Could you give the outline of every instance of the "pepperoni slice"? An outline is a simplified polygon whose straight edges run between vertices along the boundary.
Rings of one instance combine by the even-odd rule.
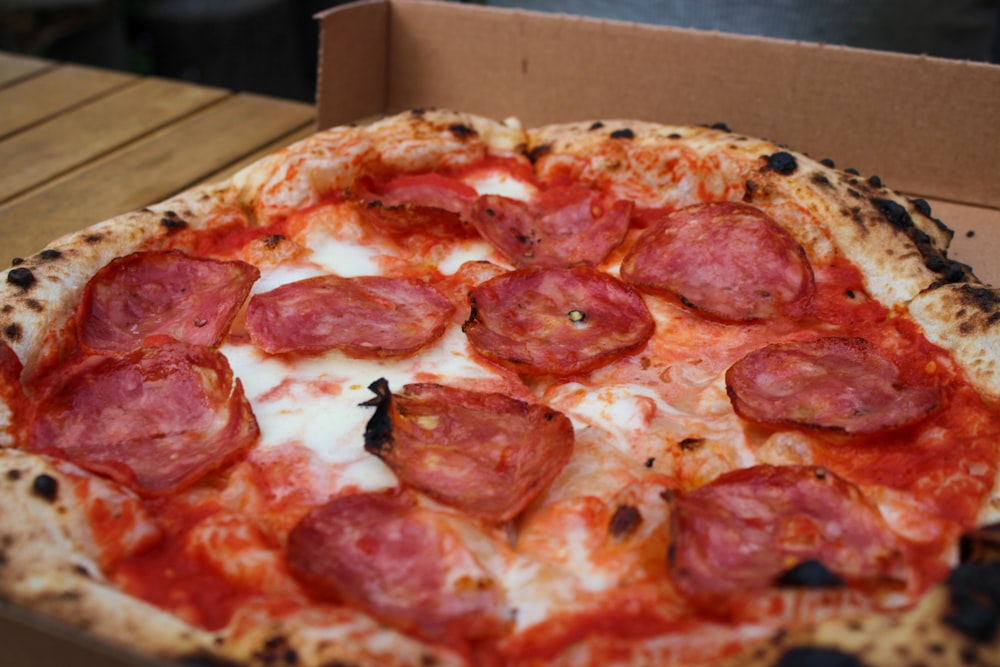
[[[472,210],[472,221],[482,236],[517,266],[555,267],[582,264],[594,266],[603,261],[623,240],[628,229],[633,205],[631,201],[623,200],[613,201],[584,185],[556,186],[541,191],[534,200],[526,202],[497,195],[484,195],[477,200]]]
[[[565,376],[594,370],[641,348],[654,332],[654,322],[641,297],[629,286],[607,274],[591,268],[590,267],[520,269],[497,277],[475,287],[470,293],[472,311],[463,329],[474,348],[486,357],[521,374]]]
[[[747,420],[771,426],[791,425],[835,430],[851,434],[865,434],[908,425],[926,417],[942,404],[941,390],[938,385],[907,383],[901,376],[900,369],[867,340],[859,338],[832,337],[806,342],[773,344],[751,353],[731,366],[726,374],[727,392],[738,415]]]
[[[326,275],[287,284],[251,298],[247,313],[247,327],[252,341],[268,353],[277,354],[293,352],[310,353],[338,349],[350,356],[364,358],[399,356],[415,352],[441,336],[454,314],[454,305],[432,286],[418,279],[369,276],[347,278]]]
[[[538,404],[529,404],[498,393],[475,392],[434,384],[408,384],[401,393],[392,394],[385,379],[380,379],[369,387],[378,395],[373,401],[377,410],[365,429],[365,449],[382,459],[405,484],[474,516],[497,522],[512,520],[532,499],[542,492],[567,463],[573,450],[574,434],[572,424],[565,415]]]
[[[435,639],[475,638],[496,634],[501,625],[498,615],[502,594],[498,587],[450,528],[429,511],[418,508],[410,496],[395,491],[342,496],[308,513],[290,532],[287,543],[287,557],[291,572],[314,595],[355,606],[399,628]]]
[[[695,603],[709,607],[741,595],[752,597],[785,579],[784,574],[804,564],[821,564],[830,574],[852,585],[876,584],[883,580],[900,580],[904,573],[903,548],[878,511],[855,486],[821,467],[761,465],[726,473],[709,484],[689,492],[675,491],[668,496],[672,507],[672,542],[669,565],[676,588]]]
[[[621,273],[623,279],[645,290],[675,295],[688,306],[725,321],[747,321],[771,318],[784,314],[797,314],[808,301],[815,289],[813,272],[801,246],[763,211],[744,204],[732,202],[716,202],[690,206],[673,212],[639,238],[622,262]]]
[[[28,431],[28,450],[60,456],[94,472],[102,474],[147,495],[169,494],[189,485],[207,473],[232,460],[256,441],[259,430],[239,380],[235,380],[225,357],[213,348],[175,343],[168,343],[117,356],[92,355],[54,372],[44,380],[38,390],[39,399]]]
[[[172,339],[194,345],[217,346],[260,273],[253,265],[238,261],[220,261],[191,257],[179,251],[138,252],[112,261],[94,275],[85,288],[77,313],[80,344],[90,352],[129,351],[158,340]]]
[[[451,236],[475,233],[465,222],[478,193],[473,188],[459,180],[435,173],[400,175],[386,181],[377,182],[369,178],[360,180],[354,187],[353,198],[363,205],[361,210],[366,218],[377,227],[387,232],[404,233],[419,231]]]

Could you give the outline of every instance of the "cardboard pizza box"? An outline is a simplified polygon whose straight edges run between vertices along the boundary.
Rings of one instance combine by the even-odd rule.
[[[318,127],[358,121],[415,107],[449,107],[497,118],[517,116],[527,125],[606,118],[631,118],[675,124],[724,122],[735,131],[763,137],[859,171],[864,178],[878,174],[887,185],[931,202],[935,214],[956,231],[951,256],[972,265],[982,280],[1000,285],[1000,135],[997,123],[1000,98],[1000,66],[831,46],[429,0],[360,0],[320,13],[321,40],[317,94]],[[0,600],[0,663],[5,667],[72,665],[79,667],[166,667],[166,663],[122,651]]]
[[[930,201],[934,214],[956,231],[950,256],[973,266],[981,280],[1000,285],[1000,66],[842,47],[429,0],[366,0],[339,6],[321,14],[321,46],[318,83],[318,123],[323,127],[417,107],[448,107],[498,118],[517,116],[525,125],[609,118],[628,118],[676,124],[725,123],[736,132],[767,138],[820,158],[832,158],[839,167],[854,167],[866,178],[877,174],[887,186]]]

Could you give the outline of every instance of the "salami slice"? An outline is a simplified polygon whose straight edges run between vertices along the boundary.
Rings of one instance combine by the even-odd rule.
[[[731,366],[726,374],[727,391],[737,415],[750,421],[773,426],[797,426],[835,430],[850,434],[864,434],[905,426],[926,417],[941,405],[941,388],[937,385],[907,383],[901,376],[900,370],[871,343],[862,338],[830,337],[807,342],[773,344],[751,353]]]
[[[169,494],[188,486],[212,470],[228,463],[256,441],[259,431],[250,406],[225,357],[213,348],[174,343],[144,348],[119,356],[94,355],[52,372],[38,388],[38,400],[29,427],[27,449],[62,456],[86,469],[105,475],[146,495]]]
[[[374,401],[376,411],[365,430],[365,449],[388,464],[404,484],[474,516],[497,522],[512,520],[532,499],[542,492],[567,463],[573,450],[574,434],[572,424],[565,415],[538,404],[529,404],[498,393],[475,392],[434,384],[412,384],[404,386],[402,393],[392,394],[385,379],[370,385],[377,397]]]
[[[693,205],[673,212],[639,238],[622,262],[621,277],[644,290],[673,294],[686,305],[713,317],[728,321],[749,321],[797,313],[814,293],[814,276],[803,249],[790,235],[761,210],[734,201]]]
[[[474,234],[476,230],[467,224],[469,213],[477,196],[473,188],[459,180],[435,173],[420,174],[404,174],[385,181],[363,179],[356,184],[351,196],[362,205],[362,212],[370,222],[384,231],[402,233],[418,231],[448,236]]]
[[[472,221],[482,236],[517,266],[561,267],[582,264],[594,266],[603,261],[623,240],[628,229],[633,205],[631,201],[623,200],[614,201],[583,185],[551,187],[540,191],[537,197],[528,202],[496,195],[485,195],[477,199],[472,211]]]
[[[316,596],[355,606],[394,626],[438,640],[461,637],[474,638],[494,634],[500,627],[498,611],[502,600],[502,592],[455,534],[429,511],[418,508],[408,495],[395,492],[381,492],[340,497],[310,512],[290,532],[287,543],[287,558],[292,573]]]
[[[347,278],[326,275],[287,284],[251,298],[247,313],[247,328],[252,342],[270,354],[295,352],[312,353],[338,349],[350,356],[364,358],[399,356],[416,352],[441,336],[454,314],[454,305],[432,286],[418,279],[369,276]]]
[[[526,268],[501,275],[475,287],[470,293],[471,315],[462,328],[474,348],[482,355],[521,374],[566,376],[591,371],[642,348],[653,334],[654,322],[643,300],[632,288],[608,274],[583,266],[568,268]]]
[[[260,273],[253,265],[238,261],[220,261],[191,257],[179,251],[154,251],[137,253],[114,260],[96,273],[86,286],[77,313],[77,323],[81,345],[90,352],[129,351],[155,340],[171,339],[195,345],[217,346]]]
[[[832,576],[817,580],[821,584],[837,585],[841,580],[854,585],[874,585],[883,580],[899,582],[905,575],[904,550],[876,508],[868,502],[858,488],[824,468],[809,466],[777,466],[761,465],[727,473],[706,485],[690,492],[674,491],[669,496],[672,514],[672,542],[669,565],[677,590],[694,602],[703,606],[723,605],[739,596],[752,597],[786,580],[785,574],[806,563],[820,566]]]

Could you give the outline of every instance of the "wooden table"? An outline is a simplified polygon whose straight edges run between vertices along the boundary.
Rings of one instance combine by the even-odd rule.
[[[197,183],[224,178],[249,162],[314,131],[315,109],[310,104],[182,82],[31,58],[0,52],[0,265],[43,249],[45,243],[63,234],[164,199]]]

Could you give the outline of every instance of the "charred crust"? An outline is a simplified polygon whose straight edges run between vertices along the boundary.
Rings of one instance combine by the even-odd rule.
[[[25,305],[28,309],[36,312],[40,312],[44,310],[43,304],[37,300],[29,298],[24,301]]]
[[[104,238],[104,234],[89,234],[83,237],[84,242],[91,244],[95,244],[101,242]]]
[[[603,121],[595,121],[589,126],[588,131],[594,131],[600,129],[604,127],[604,125]]]
[[[253,656],[264,665],[295,665],[299,664],[299,657],[297,651],[291,646],[287,637],[280,635],[272,637],[265,641],[261,648]]]
[[[830,186],[831,182],[827,176],[818,172],[812,174],[810,180],[815,184],[821,186]]]
[[[273,234],[268,236],[263,239],[263,243],[266,248],[273,250],[288,238],[280,234]]]
[[[670,139],[674,140],[678,140],[683,138],[683,134],[675,132],[670,134],[669,134],[667,138]]]
[[[733,132],[726,123],[722,122],[716,122],[707,126],[711,129],[717,130],[729,133]]]
[[[644,462],[645,467],[650,469],[654,467],[655,461],[655,457],[650,457],[646,459],[645,464]]]
[[[625,139],[630,140],[635,138],[635,134],[633,130],[629,128],[620,128],[622,129],[615,130],[610,133],[610,137],[613,139]]]
[[[161,219],[159,224],[168,231],[176,231],[186,229],[189,225],[186,221],[179,216],[175,211],[167,211]]]
[[[995,523],[978,527],[962,536],[959,544],[960,558],[961,562],[976,563],[1000,562],[1000,523]]]
[[[868,183],[872,188],[882,188],[883,184],[880,178],[876,175],[869,176]]]
[[[783,175],[789,175],[795,172],[798,167],[797,161],[794,155],[786,151],[779,151],[770,155],[762,156],[765,161],[765,165],[761,171],[771,171]]]
[[[58,259],[62,257],[62,253],[58,250],[54,249],[44,249],[38,253],[38,257],[43,260],[49,261]]]
[[[217,657],[218,656],[195,654],[197,655],[189,655],[178,659],[179,664],[183,667],[237,667],[237,663]]]
[[[377,396],[361,405],[369,407],[375,407],[375,411],[366,425],[364,435],[364,447],[367,452],[376,456],[381,457],[388,454],[392,447],[393,441],[393,426],[391,417],[392,395],[388,382],[385,378],[380,378],[369,385],[369,389]]]
[[[642,522],[642,516],[638,509],[632,505],[622,504],[617,507],[609,522],[608,529],[609,535],[616,539],[622,539],[632,534],[639,526]]]
[[[911,199],[910,202],[918,212],[927,217],[931,217],[932,211],[930,204],[926,200],[919,198]]]
[[[18,257],[14,257],[16,258],[12,258],[11,263],[12,266],[17,266],[23,263],[25,259]]]
[[[6,279],[7,283],[11,284],[25,291],[31,289],[37,281],[31,270],[26,267],[19,267],[10,270]]]
[[[942,619],[946,624],[976,642],[987,642],[996,637],[1000,618],[1000,563],[962,563],[953,569],[946,583],[949,591],[949,608]]]
[[[806,560],[791,567],[776,578],[775,583],[779,587],[816,589],[817,588],[840,588],[845,586],[844,580],[827,568],[824,564],[817,560]]]
[[[788,649],[778,660],[773,667],[865,667],[865,663],[856,656],[838,649],[829,647],[803,646],[797,646]]]
[[[478,132],[473,128],[463,123],[453,123],[447,128],[453,135],[462,140],[466,140],[474,138],[478,136]]]
[[[1000,320],[1000,293],[994,288],[979,285],[967,284],[961,284],[954,288],[954,301],[957,307],[955,311],[955,317],[961,320],[958,324],[958,332],[964,334],[973,334],[985,331],[997,325]]]
[[[528,160],[534,163],[539,159],[552,151],[552,144],[541,144],[534,147],[527,153]]]
[[[966,265],[946,257],[940,250],[936,248],[930,236],[917,226],[906,207],[894,200],[876,197],[872,197],[870,201],[884,218],[892,227],[906,235],[914,244],[923,257],[926,268],[941,276],[945,283],[963,282],[970,279],[972,275],[970,268]]]
[[[17,481],[21,479],[22,474],[19,469],[11,469],[6,472],[6,478],[10,481]]]
[[[819,161],[823,166],[830,168],[835,168],[835,163],[832,159],[828,158],[824,158]]]
[[[54,502],[58,495],[59,487],[58,480],[50,475],[43,473],[36,476],[32,482],[32,493],[38,497],[50,502]]]

